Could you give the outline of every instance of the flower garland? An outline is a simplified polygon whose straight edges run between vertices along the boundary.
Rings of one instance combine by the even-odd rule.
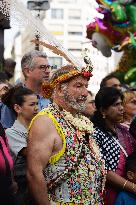
[[[102,187],[102,194],[104,190],[106,181],[106,177],[107,171],[105,169],[105,161],[103,160],[102,159],[99,147],[98,146],[95,139],[92,137],[91,136],[92,132],[93,134],[93,123],[86,117],[80,114],[76,114],[75,118],[70,112],[69,112],[63,109],[63,111],[61,113],[66,121],[67,121],[67,123],[72,125],[77,130],[76,133],[78,138],[82,137],[84,136],[86,132],[90,134],[89,141],[89,145],[91,152],[92,155],[98,164],[99,164],[101,172],[103,176]]]
[[[91,123],[91,121],[86,117],[80,114],[78,114],[74,117],[71,113],[66,111],[67,110],[63,110],[63,115],[66,121],[67,121],[74,127],[78,130],[82,132],[92,133],[93,131],[93,123]]]
[[[69,112],[65,110],[63,110],[63,114],[62,112],[64,118],[67,122],[68,123],[72,125],[77,130],[76,133],[79,139],[80,137],[85,135],[85,133],[89,133],[90,134],[89,139],[89,144],[91,151],[92,154],[98,163],[101,159],[101,156],[99,148],[95,140],[91,135],[93,132],[93,123],[86,117],[80,114],[77,114],[75,118],[70,112]],[[104,174],[104,167],[102,171]]]

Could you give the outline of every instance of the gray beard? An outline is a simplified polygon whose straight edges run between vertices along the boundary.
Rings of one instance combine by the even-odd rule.
[[[79,112],[83,112],[85,110],[86,106],[85,102],[79,102],[81,103],[77,102],[78,99],[86,99],[86,97],[82,97],[82,96],[77,99],[77,100],[75,99],[73,99],[75,98],[71,96],[66,92],[68,91],[64,90],[64,98],[65,102],[69,104],[71,107]]]

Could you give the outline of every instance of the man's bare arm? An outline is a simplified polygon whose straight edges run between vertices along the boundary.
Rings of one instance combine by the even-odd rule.
[[[54,142],[53,135],[54,129],[55,129],[53,125],[51,120],[45,116],[41,116],[37,119],[36,119],[31,128],[28,141],[27,158],[27,175],[30,191],[35,200],[37,204],[38,205],[48,205],[50,204],[48,198],[46,182],[43,174],[43,170],[46,166],[50,157],[52,154]]]

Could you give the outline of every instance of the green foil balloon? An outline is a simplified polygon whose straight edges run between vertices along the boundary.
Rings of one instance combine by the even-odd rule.
[[[123,22],[127,20],[127,18],[126,11],[124,6],[117,2],[113,2],[111,5],[112,19],[115,21],[119,22]]]
[[[125,74],[124,78],[127,83],[136,82],[136,66],[134,67],[129,69],[129,71]]]
[[[129,19],[131,23],[134,30],[135,32],[136,30],[136,4],[129,4],[131,5],[127,5],[126,8],[126,12]]]

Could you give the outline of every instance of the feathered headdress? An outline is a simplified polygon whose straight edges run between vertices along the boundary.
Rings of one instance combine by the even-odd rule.
[[[54,73],[49,82],[47,82],[43,83],[42,88],[42,95],[46,98],[51,98],[51,96],[53,92],[53,91],[58,84],[61,84],[68,81],[73,78],[80,75],[89,80],[92,75],[93,74],[89,71],[91,70],[86,70],[87,66],[86,68],[84,67],[80,70],[76,67],[70,64],[65,66],[64,66],[59,69]],[[89,66],[88,68],[90,69]]]

